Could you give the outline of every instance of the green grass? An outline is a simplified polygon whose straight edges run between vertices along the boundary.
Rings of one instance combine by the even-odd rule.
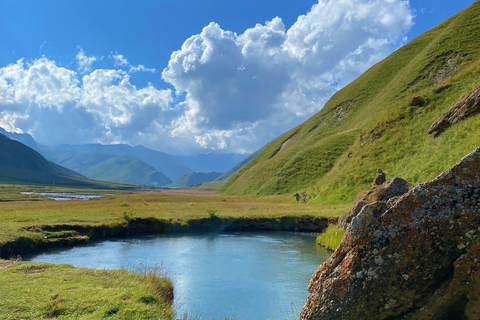
[[[342,228],[338,228],[334,226],[329,226],[326,231],[318,236],[317,237],[316,242],[321,245],[330,250],[334,251],[339,245],[344,235],[344,231]]]
[[[105,318],[124,319],[174,319],[173,312],[171,305],[173,294],[173,286],[171,281],[162,275],[154,268],[145,270],[138,273],[124,270],[103,270],[78,268],[65,264],[19,262],[0,260],[0,318],[5,320],[22,319],[101,319]]]
[[[359,193],[369,189],[377,168],[381,168],[387,175],[387,179],[399,176],[415,184],[429,180],[446,170],[479,145],[480,137],[480,114],[453,125],[436,138],[426,132],[431,124],[480,82],[480,1],[414,40],[371,68],[356,80],[335,94],[317,114],[269,144],[260,154],[230,179],[220,191],[225,194],[248,195],[283,194],[304,190],[313,198],[309,203],[324,204],[350,204]],[[411,106],[413,97],[421,97],[423,104],[419,106]],[[439,93],[434,91],[445,84],[451,87]],[[441,79],[437,76],[446,70],[449,76]],[[449,65],[454,65],[455,69],[449,70]]]
[[[114,228],[136,218],[153,218],[186,223],[188,220],[202,218],[276,218],[288,216],[310,216],[330,218],[336,218],[350,206],[310,205],[297,204],[292,196],[247,197],[227,196],[192,189],[181,191],[124,193],[118,192],[104,198],[85,201],[31,201],[25,202],[13,201],[0,203],[0,246],[17,239],[41,241],[50,241],[54,243],[62,238],[75,236],[76,232],[71,230],[53,231],[45,230],[48,240],[43,239],[37,228],[49,229],[44,226],[103,226],[107,228]],[[28,262],[15,262],[0,260],[0,319],[45,319],[58,316],[59,319],[96,319],[113,317],[117,319],[172,319],[173,312],[164,297],[171,287],[171,282],[158,274],[155,270],[146,269],[140,274],[130,272],[123,270],[102,270],[75,268],[69,265],[39,264]],[[0,186],[11,197],[22,190],[21,186]],[[161,317],[163,307],[167,309],[166,317]]]
[[[86,201],[45,201],[23,202],[0,202],[0,246],[12,240],[23,237],[27,239],[41,240],[41,234],[35,231],[35,227],[60,225],[77,226],[103,226],[107,228],[113,228],[127,223],[126,218],[150,218],[185,223],[189,220],[210,217],[209,212],[215,210],[215,215],[220,218],[272,218],[288,216],[311,216],[335,219],[348,209],[348,205],[308,205],[298,204],[292,196],[246,197],[218,195],[211,192],[205,192],[186,190],[183,191],[145,192],[133,193],[119,193],[103,198]]]

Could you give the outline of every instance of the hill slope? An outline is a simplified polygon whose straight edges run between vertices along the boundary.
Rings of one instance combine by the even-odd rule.
[[[181,177],[176,181],[167,187],[181,188],[195,185],[201,183],[209,182],[213,181],[219,177],[223,173],[215,172],[191,172]]]
[[[477,1],[468,8],[417,38],[371,68],[355,81],[335,94],[325,105],[322,110],[302,124],[286,133],[268,145],[263,152],[231,178],[220,191],[227,194],[277,194],[307,191],[312,203],[349,203],[360,193],[368,190],[376,169],[380,168],[387,173],[387,177],[399,176],[415,183],[429,180],[453,165],[456,161],[476,147],[480,141],[480,116],[473,114],[463,121],[453,124],[437,137],[427,133],[431,125],[445,112],[480,83],[480,2]]]
[[[172,182],[172,181],[161,172],[158,171],[141,160],[136,158],[120,156],[114,156],[100,163],[85,170],[84,173],[87,177],[94,178],[100,180],[105,180],[117,182],[125,182],[142,185],[163,186],[167,185]]]
[[[11,139],[0,133],[0,182],[7,183],[60,183],[72,183],[77,182],[77,179],[86,178],[75,172],[55,164],[48,161],[37,152],[21,143]]]
[[[106,154],[88,153],[73,151],[58,151],[43,151],[44,156],[54,162],[78,172],[91,179],[154,186],[163,186],[173,182],[161,172],[137,158],[110,155]]]
[[[92,153],[123,156],[126,157],[135,157],[143,161],[157,170],[165,174],[170,179],[173,181],[187,173],[192,172],[192,170],[190,166],[177,158],[168,154],[162,152],[149,149],[143,146],[137,146],[133,147],[125,144],[108,145],[94,144],[85,144],[83,145],[62,145],[53,147],[55,150],[72,151],[87,153]]]

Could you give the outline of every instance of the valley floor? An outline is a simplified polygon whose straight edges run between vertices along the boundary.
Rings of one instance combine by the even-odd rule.
[[[11,319],[21,318],[37,319],[61,316],[65,319],[92,319],[117,314],[117,318],[140,319],[160,316],[166,308],[164,319],[171,319],[173,312],[163,292],[169,292],[169,281],[154,271],[141,274],[124,271],[111,271],[74,268],[68,265],[38,264],[19,261],[19,255],[56,246],[70,246],[86,242],[91,239],[147,233],[176,232],[188,232],[212,229],[220,230],[235,223],[240,230],[251,230],[257,228],[264,230],[311,230],[316,227],[322,230],[349,209],[349,205],[326,206],[322,205],[306,205],[296,202],[293,196],[245,197],[218,195],[212,192],[189,190],[172,190],[157,192],[140,192],[136,193],[116,192],[103,198],[85,201],[55,201],[32,195],[19,196],[20,191],[33,191],[28,187],[2,186],[0,196],[0,256],[7,260],[0,260],[0,294],[2,298],[0,304],[0,318]],[[104,299],[94,298],[98,295],[110,297]],[[139,290],[128,293],[124,290]],[[75,285],[66,285],[70,281]]]

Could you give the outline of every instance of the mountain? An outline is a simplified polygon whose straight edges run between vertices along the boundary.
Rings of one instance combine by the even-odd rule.
[[[166,153],[149,149],[143,146],[137,146],[133,147],[125,144],[105,145],[99,144],[84,144],[82,145],[60,145],[51,147],[53,150],[68,151],[74,151],[78,152],[100,154],[138,158],[157,170],[163,173],[170,179],[174,181],[185,174],[193,171],[189,165],[183,161]]]
[[[85,184],[79,180],[85,177],[73,171],[48,161],[37,152],[25,145],[17,141],[11,139],[0,133],[0,182],[5,183],[29,183],[36,184],[40,183],[80,184]]]
[[[133,157],[127,157],[93,153],[86,153],[74,151],[65,151],[58,150],[54,151],[43,151],[44,156],[52,161],[82,174],[91,179],[144,185],[155,186],[164,186],[173,182],[161,172],[152,167],[141,160]]]
[[[37,152],[46,147],[39,144],[34,140],[32,136],[26,133],[18,134],[20,133],[11,133],[0,127],[0,134],[2,134],[11,139],[18,141],[27,146],[37,151]]]
[[[131,156],[135,154],[162,168],[169,173],[170,176],[177,178],[184,174],[193,170],[186,164],[172,156],[164,153],[151,150],[142,146],[133,147],[126,145],[102,145],[98,144],[76,145],[69,145],[47,146],[39,144],[28,134],[10,133],[0,127],[0,133],[4,134],[10,138],[21,142],[41,153],[44,157],[53,162],[82,174],[91,179],[147,185],[160,186],[169,184],[173,181],[162,172],[138,158]],[[110,160],[120,154],[120,158]]]
[[[163,186],[170,184],[172,181],[161,172],[150,166],[138,158],[119,156],[114,156],[90,168],[83,173],[88,177],[94,178],[98,180],[107,180],[109,181],[131,183],[140,185]]]
[[[223,173],[215,172],[192,172],[183,176],[173,183],[167,186],[170,187],[177,188],[181,188],[185,187],[192,186],[202,183],[209,182],[213,181],[219,177]]]
[[[480,137],[480,118],[477,113],[480,108],[474,98],[480,82],[480,2],[476,1],[468,8],[415,39],[372,67],[357,79],[334,95],[317,114],[272,142],[254,159],[227,181],[220,191],[226,194],[257,194],[261,195],[284,194],[307,191],[309,203],[335,204],[340,203],[350,203],[369,188],[378,167],[390,177],[398,176],[414,183],[418,183],[430,180],[457,162],[463,156],[479,145]],[[467,112],[448,111],[468,99],[463,105],[473,107]],[[435,123],[438,130],[430,129]],[[459,114],[459,119],[450,115]]]
[[[210,171],[224,172],[230,169],[240,162],[244,160],[247,156],[247,154],[236,154],[232,153],[228,154],[218,154],[210,153],[208,154],[201,154],[196,156],[188,157],[183,157],[181,158],[184,162],[189,164],[193,171],[212,172]]]

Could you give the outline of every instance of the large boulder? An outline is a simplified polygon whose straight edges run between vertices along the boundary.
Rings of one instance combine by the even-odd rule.
[[[364,206],[350,224],[340,245],[331,257],[320,266],[309,281],[308,289],[311,293],[300,315],[300,319],[345,320],[374,319],[480,319],[480,292],[478,280],[480,275],[480,147],[450,169],[432,181],[417,186],[404,195],[387,202],[380,201]]]

